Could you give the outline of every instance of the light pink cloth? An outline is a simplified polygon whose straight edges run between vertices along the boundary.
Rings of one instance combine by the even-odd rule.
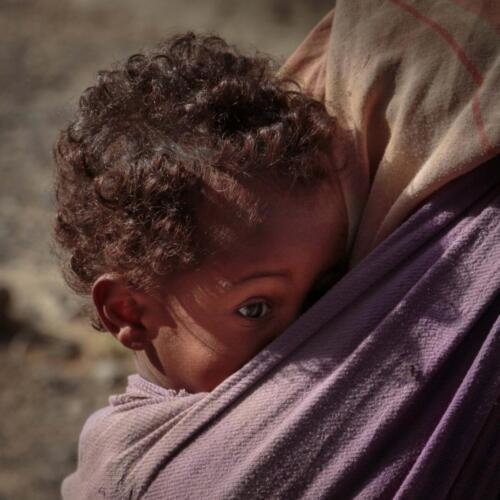
[[[110,405],[96,412],[86,422],[79,438],[79,462],[78,471],[63,482],[61,495],[68,500],[92,500],[102,498],[124,500],[123,491],[134,491],[134,485],[141,485],[157,464],[161,465],[161,455],[157,449],[164,447],[164,441],[171,431],[175,434],[176,425],[189,414],[190,409],[206,395],[205,393],[190,394],[183,390],[177,391],[163,388],[146,380],[138,375],[131,375],[129,379],[126,393],[110,397]]]

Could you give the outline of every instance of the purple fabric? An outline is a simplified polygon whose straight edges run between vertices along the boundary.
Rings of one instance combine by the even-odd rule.
[[[92,415],[81,434],[78,470],[63,482],[63,498],[225,499],[242,498],[262,499],[327,498],[397,499],[494,498],[500,492],[499,473],[490,467],[500,463],[499,413],[497,400],[500,394],[500,167],[495,159],[433,194],[413,215],[276,340],[212,392],[193,395],[173,393],[132,375],[126,393],[110,399],[110,406]]]

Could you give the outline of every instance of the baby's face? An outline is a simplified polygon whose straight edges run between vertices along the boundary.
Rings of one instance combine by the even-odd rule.
[[[164,285],[149,327],[159,333],[153,342],[162,368],[172,388],[184,388],[191,392],[210,391],[231,374],[238,370],[258,352],[284,331],[299,315],[306,296],[318,281],[339,261],[344,249],[345,212],[342,198],[337,186],[325,184],[318,190],[299,199],[292,195],[274,195],[264,223],[252,230],[233,227],[238,237],[235,243],[208,258],[195,270],[173,275]],[[202,212],[202,223],[223,225],[229,216],[219,209],[213,207]]]

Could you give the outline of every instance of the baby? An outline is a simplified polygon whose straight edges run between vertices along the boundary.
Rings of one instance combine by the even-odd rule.
[[[346,242],[346,214],[335,165],[334,121],[322,106],[276,75],[276,68],[266,56],[245,56],[219,38],[189,34],[171,38],[156,50],[131,56],[123,65],[99,73],[98,82],[83,93],[75,119],[61,134],[54,151],[57,165],[57,203],[56,238],[68,256],[66,279],[77,292],[93,298],[96,328],[109,331],[121,344],[138,353],[140,375],[163,387],[195,393],[211,391],[285,330],[296,318],[332,285],[341,271]]]

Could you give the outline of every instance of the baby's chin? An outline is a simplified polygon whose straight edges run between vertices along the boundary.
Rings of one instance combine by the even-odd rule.
[[[139,373],[146,378],[156,384],[169,389],[178,390],[183,390],[192,394],[206,392],[211,392],[236,372],[255,356],[249,354],[248,359],[242,361],[236,366],[234,363],[228,364],[221,361],[217,363],[202,362],[205,360],[192,360],[186,363],[180,363],[179,366],[173,366],[169,359],[159,359],[162,367],[160,370],[156,369],[148,358],[144,356],[140,358],[142,366]]]

